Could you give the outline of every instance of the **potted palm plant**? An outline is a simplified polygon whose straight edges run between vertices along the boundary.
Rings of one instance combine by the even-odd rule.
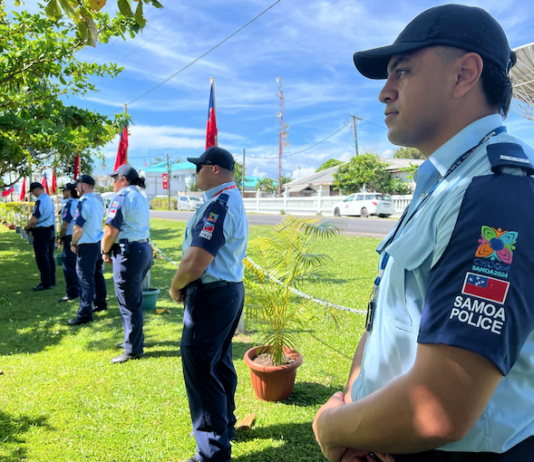
[[[250,242],[248,248],[248,258],[245,258],[246,316],[257,321],[260,328],[258,346],[246,352],[244,360],[249,367],[254,390],[258,398],[267,401],[277,401],[287,398],[291,394],[296,376],[296,369],[302,364],[302,355],[295,349],[297,338],[294,328],[303,322],[305,307],[312,301],[294,294],[305,280],[320,277],[321,271],[330,260],[330,256],[314,251],[319,238],[327,238],[340,233],[346,226],[346,222],[338,219],[321,222],[317,219],[300,219],[287,215],[268,237],[260,237]],[[330,312],[335,318],[338,313]]]

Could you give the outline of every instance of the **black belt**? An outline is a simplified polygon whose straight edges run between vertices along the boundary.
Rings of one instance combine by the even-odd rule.
[[[191,283],[192,285],[196,285],[198,289],[207,290],[211,290],[224,287],[230,286],[236,284],[240,284],[240,282],[217,281],[210,283],[205,284],[198,280]]]

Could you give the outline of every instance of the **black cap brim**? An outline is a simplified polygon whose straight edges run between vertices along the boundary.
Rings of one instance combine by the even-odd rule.
[[[198,165],[202,163],[201,159],[199,158],[187,158],[187,161],[196,165]]]

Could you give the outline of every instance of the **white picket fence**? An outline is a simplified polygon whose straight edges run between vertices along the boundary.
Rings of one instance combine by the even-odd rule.
[[[247,198],[243,199],[246,211],[250,212],[276,215],[277,214],[306,215],[314,216],[318,215],[327,216],[333,216],[333,212],[335,204],[342,201],[347,196],[324,196],[318,195],[314,197],[291,197],[287,196],[281,197],[261,197],[261,193],[258,193],[256,198]],[[395,204],[395,215],[400,216],[405,208],[408,206],[412,199],[413,195],[392,195],[391,197]]]

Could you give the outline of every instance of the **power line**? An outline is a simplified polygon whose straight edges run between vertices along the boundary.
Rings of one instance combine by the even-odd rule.
[[[318,145],[327,140],[339,132],[350,124],[350,122],[348,122],[341,127],[330,135],[325,138],[322,140],[304,149],[288,155],[284,157],[286,158],[291,157],[301,153],[314,147]]]
[[[127,106],[131,105],[135,102],[147,95],[167,82],[191,66],[214,50],[234,36],[277,4],[282,0],[277,0],[271,5],[255,17],[240,28],[230,35],[213,47],[196,59],[154,87],[128,103],[127,102]]]

